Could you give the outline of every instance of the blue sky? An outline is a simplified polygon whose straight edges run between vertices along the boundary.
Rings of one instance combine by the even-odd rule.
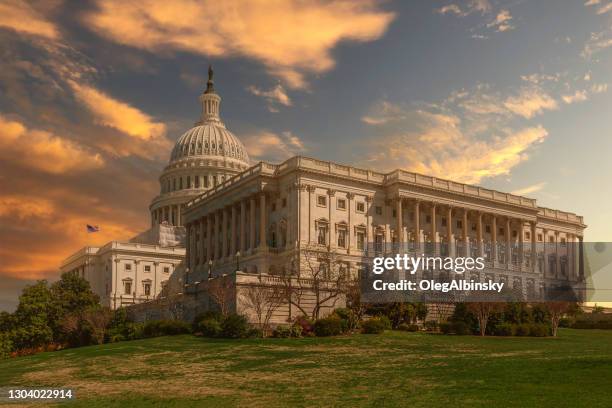
[[[217,90],[222,96],[222,117],[230,129],[245,142],[252,158],[279,161],[297,153],[382,170],[399,167],[537,198],[540,205],[585,215],[587,241],[610,241],[612,193],[606,176],[612,173],[610,128],[612,65],[612,3],[607,0],[561,1],[372,1],[350,2],[234,1],[118,2],[22,2],[7,0],[0,5],[0,137],[2,163],[0,205],[3,274],[17,282],[56,277],[59,260],[87,242],[81,228],[86,222],[103,226],[91,243],[126,238],[148,226],[148,202],[158,192],[157,177],[167,160],[173,142],[196,121],[200,108],[196,99],[205,86],[207,66],[213,63]]]

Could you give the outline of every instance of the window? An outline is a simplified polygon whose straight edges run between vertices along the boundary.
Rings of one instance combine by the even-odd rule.
[[[431,217],[432,216],[428,215],[426,216],[426,220],[425,220],[427,224],[430,224],[431,222]]]
[[[327,236],[328,228],[327,224],[323,223],[318,223],[317,228],[317,240],[318,244],[322,245],[326,245],[327,243]]]
[[[537,240],[540,242],[544,241],[543,240],[543,236],[542,234],[538,234],[537,236]]]
[[[565,247],[566,245],[566,238],[561,238],[560,240],[561,246]]]
[[[476,231],[477,229],[477,225],[476,223],[472,223],[472,231]]]
[[[164,267],[163,269],[163,273],[168,273],[170,272],[170,268],[168,267]]]
[[[381,232],[375,235],[375,249],[376,253],[382,253],[383,250],[384,238]]]
[[[446,227],[447,225],[447,219],[443,217],[441,220],[441,225],[442,227]]]
[[[531,237],[531,236],[530,232],[525,232],[525,239],[529,240]]]
[[[150,272],[151,270],[151,269],[150,265],[145,265],[144,268],[144,272]]]
[[[554,243],[555,241],[554,242],[554,238],[555,237],[551,236],[550,235],[549,240],[550,243]]]
[[[358,250],[364,250],[365,242],[365,233],[362,231],[357,231],[356,235],[357,247]]]
[[[273,212],[276,211],[276,203],[272,203],[271,207],[271,211]]]
[[[325,207],[327,204],[327,197],[322,195],[318,195],[320,196],[317,196],[317,205],[320,206]]]
[[[345,210],[346,208],[346,200],[344,199],[338,199],[337,202],[337,209]]]
[[[179,179],[179,189],[182,190],[183,188],[183,180],[181,176]]]
[[[125,270],[127,271],[131,271],[132,268],[130,267],[133,265],[129,264],[125,264]]]
[[[149,281],[144,281],[143,284],[143,291],[145,296],[150,296],[151,294],[151,282]]]
[[[191,188],[191,176],[187,176],[187,179],[186,188],[189,188],[187,189]]]
[[[499,235],[504,235],[505,231],[504,228],[499,228]]]
[[[133,294],[132,293],[132,281],[130,280],[125,280],[123,281],[124,287],[124,294],[129,295]]]
[[[515,239],[518,235],[518,231],[514,230],[516,231],[512,231],[512,235]]]
[[[485,228],[485,232],[487,233],[491,233],[491,227],[490,225],[486,225]]]
[[[282,206],[284,209],[287,205],[287,198],[283,198],[282,201]]]
[[[462,222],[461,220],[457,220],[456,224],[456,228],[461,229],[463,227]]]
[[[393,209],[392,212],[392,216],[393,218],[397,218],[397,213],[396,209]]]
[[[356,211],[361,213],[365,212],[365,203],[361,202],[357,202],[356,205]]]
[[[338,230],[338,234],[337,241],[338,247],[342,248],[346,248],[346,237],[347,233],[346,229],[343,228]]]
[[[375,210],[376,215],[382,215],[382,208],[381,206],[377,206],[376,205]]]

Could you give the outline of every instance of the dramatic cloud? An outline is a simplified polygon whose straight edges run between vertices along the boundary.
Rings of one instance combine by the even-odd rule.
[[[278,85],[268,90],[264,90],[257,87],[253,86],[248,87],[247,90],[254,95],[262,97],[268,102],[268,109],[272,112],[278,112],[277,105],[290,106],[292,105],[292,101],[281,84]]]
[[[384,34],[394,17],[393,13],[381,11],[374,0],[350,1],[325,1],[309,2],[276,0],[272,1],[219,1],[213,0],[203,1],[183,0],[170,2],[150,0],[130,2],[120,0],[99,1],[95,9],[84,16],[84,25],[100,35],[118,43],[153,51],[181,50],[214,57],[237,55],[257,60],[264,64],[271,73],[283,79],[290,87],[299,88],[306,86],[305,73],[322,73],[334,67],[335,61],[331,53],[332,49],[341,41],[356,41],[363,42],[376,40]]]
[[[523,196],[527,196],[530,194],[537,192],[541,190],[545,187],[547,183],[545,182],[541,182],[516,190],[515,190],[510,193],[517,195]]]
[[[587,93],[584,89],[580,91],[576,91],[574,94],[562,96],[563,101],[568,104],[585,101],[589,98],[588,97]]]
[[[368,114],[362,116],[361,121],[370,125],[379,125],[403,119],[407,116],[401,106],[396,105],[384,100],[375,103],[375,105],[370,109]]]
[[[109,96],[103,92],[90,86],[78,83],[74,81],[70,81],[69,83],[73,90],[76,98],[85,105],[90,112],[94,115],[97,123],[114,128],[130,136],[144,140],[148,140],[158,138],[165,134],[166,128],[164,124],[153,121],[151,117],[126,103],[115,99]]]
[[[104,165],[104,161],[100,154],[90,152],[79,144],[46,131],[35,129],[27,129],[25,125],[17,121],[9,120],[0,114],[0,156],[3,160],[12,161],[40,170],[51,173],[61,173],[88,170],[99,168]]]
[[[600,15],[608,12],[612,10],[612,2],[609,2],[606,4],[599,6],[601,4],[601,0],[587,0],[589,1],[585,2],[585,6],[593,6],[597,5],[596,13]]]
[[[416,172],[467,183],[479,183],[482,179],[509,174],[512,168],[528,159],[528,151],[535,145],[543,141],[547,135],[547,131],[540,126],[530,127],[514,132],[502,133],[485,141],[463,132],[460,119],[455,116],[419,111],[412,118],[418,122],[418,127],[414,131],[375,138],[369,150],[374,152],[367,159],[370,165],[387,170],[401,168]]]
[[[44,37],[50,39],[57,39],[59,36],[59,32],[55,24],[49,21],[39,12],[30,6],[27,2],[19,0],[3,0],[0,4],[0,27],[8,28],[16,31],[22,33]]]
[[[307,150],[302,140],[297,136],[288,131],[278,134],[265,130],[263,130],[242,138],[251,158],[258,160],[266,160],[274,162],[279,162],[296,155],[304,153]]]
[[[596,33],[591,33],[590,39],[586,42],[581,55],[585,58],[590,58],[594,55],[599,53],[607,49],[612,46],[612,28]]]
[[[514,29],[510,22],[512,20],[512,16],[508,10],[501,10],[497,15],[494,20],[487,24],[487,28],[495,28],[499,32],[503,32],[508,31]]]
[[[507,109],[516,114],[526,118],[530,118],[546,110],[553,110],[558,108],[557,101],[541,89],[536,87],[531,87],[529,88],[523,88],[518,95],[510,97],[505,100],[504,105]]]
[[[481,14],[489,13],[492,7],[488,0],[472,0],[461,6],[452,3],[442,7],[436,10],[439,14],[452,14],[460,17],[464,17],[477,12]]]

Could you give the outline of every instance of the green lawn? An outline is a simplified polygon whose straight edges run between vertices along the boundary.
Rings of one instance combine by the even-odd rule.
[[[73,387],[76,391],[77,401],[60,406],[109,407],[247,406],[252,407],[300,406],[442,406],[549,406],[553,407],[580,406],[612,406],[612,331],[580,330],[561,329],[560,338],[489,338],[449,336],[399,332],[388,332],[382,335],[358,335],[330,338],[227,340],[209,340],[188,335],[127,342],[47,353],[0,362],[0,385]]]

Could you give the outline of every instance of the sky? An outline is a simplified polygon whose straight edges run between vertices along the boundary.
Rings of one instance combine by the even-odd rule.
[[[611,187],[612,153],[612,2],[608,0],[442,1],[209,1],[27,1],[0,0],[0,309],[14,309],[21,287],[38,279],[57,280],[60,261],[81,247],[129,238],[149,226],[148,203],[160,191],[157,179],[167,161],[174,141],[199,118],[198,96],[204,88],[209,63],[215,69],[215,88],[222,98],[221,115],[228,128],[244,142],[253,161],[280,161],[297,154],[385,171],[400,168],[536,198],[539,205],[584,215],[587,226],[585,241],[612,242]],[[99,233],[86,234],[85,224],[100,225]]]

